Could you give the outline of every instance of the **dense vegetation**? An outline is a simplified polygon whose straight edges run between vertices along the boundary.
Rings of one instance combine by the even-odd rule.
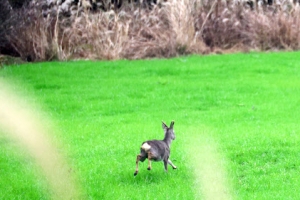
[[[79,1],[72,0],[60,1],[32,1],[21,8],[9,9],[11,8],[6,0],[2,0],[1,12],[3,16],[0,20],[0,52],[9,53],[14,56],[20,56],[23,60],[32,61],[85,59],[137,59],[153,57],[170,57],[189,54],[201,54],[240,51],[244,52],[253,51],[298,50],[300,46],[299,30],[300,32],[299,7],[297,1],[239,1],[235,0],[229,1],[216,0],[212,1],[194,0],[143,1],[147,2],[141,5],[134,1],[114,1],[106,0],[89,1],[85,0]],[[151,2],[158,2],[152,5]]]

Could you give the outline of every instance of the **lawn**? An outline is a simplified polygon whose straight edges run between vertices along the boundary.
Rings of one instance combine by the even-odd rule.
[[[300,125],[300,64],[299,60],[300,52],[260,53],[179,57],[166,60],[144,60],[47,62],[0,68],[0,78],[13,82],[12,90],[19,91],[29,97],[26,101],[40,108],[55,126],[52,137],[62,145],[59,151],[64,155],[70,167],[69,173],[76,178],[81,191],[81,199],[244,199],[300,199],[299,189],[300,185]],[[47,182],[33,160],[25,151],[17,147],[14,140],[1,133],[0,138],[0,199],[50,199],[53,192],[49,188]],[[174,171],[170,166],[168,173],[164,172],[163,163],[153,163],[153,170],[147,171],[147,161],[140,164],[139,174],[134,178],[135,162],[141,143],[147,139],[163,139],[162,120],[169,124],[173,119],[176,138],[171,145],[171,159],[178,169]]]

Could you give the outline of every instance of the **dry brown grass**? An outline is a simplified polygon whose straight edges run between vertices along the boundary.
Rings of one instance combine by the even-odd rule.
[[[123,44],[126,39],[128,30],[128,24],[124,23],[120,20],[119,16],[112,12],[104,12],[95,14],[91,14],[87,12],[88,13],[84,13],[79,17],[75,18],[73,23],[68,27],[64,30],[63,45],[62,45],[64,56],[65,58],[70,59],[84,58],[89,59],[120,59],[120,53],[123,49]]]
[[[75,19],[71,26],[64,31],[64,44],[67,44],[64,52],[68,58],[108,59],[119,59],[123,58],[130,59],[136,59],[156,57],[168,57],[175,56],[181,53],[185,53],[194,41],[194,25],[188,22],[193,21],[190,14],[182,13],[175,9],[180,9],[182,4],[178,6],[175,1],[167,4],[162,8],[155,6],[150,9],[124,9],[117,13],[113,11],[98,13],[84,13],[79,17]],[[190,32],[187,34],[186,30]]]
[[[175,34],[171,27],[170,22],[166,14],[163,9],[159,9],[158,7],[154,7],[153,10],[137,10],[131,15],[130,20],[129,36],[125,46],[125,50],[123,53],[123,57],[130,59],[134,59],[154,57],[170,57],[176,55],[176,45]]]
[[[280,5],[275,5],[271,7],[261,7],[257,6],[252,10],[244,4],[216,0],[212,1],[196,0],[170,0],[161,4],[148,9],[130,5],[124,6],[116,12],[112,10],[105,12],[75,12],[69,17],[61,17],[60,13],[43,18],[38,9],[25,10],[22,14],[23,18],[13,19],[18,22],[13,26],[12,33],[9,37],[10,42],[19,53],[23,59],[30,59],[35,61],[57,59],[61,60],[78,59],[137,59],[157,57],[170,57],[194,53],[201,54],[219,51],[224,52],[257,50],[261,51],[270,50],[299,50],[299,29],[300,25],[299,14],[299,6],[291,4],[285,1]]]
[[[300,37],[299,33],[300,29],[300,18],[299,20],[300,11],[299,6],[295,6],[290,12],[282,11],[282,10],[257,13],[251,12],[247,13],[247,20],[249,29],[246,33],[246,29],[244,32],[252,42],[249,44],[253,48],[257,49],[261,51],[272,50],[298,50],[300,47]]]
[[[245,39],[246,39],[241,31],[243,28],[243,12],[248,12],[241,7],[242,6],[227,7],[222,4],[218,5],[216,4],[212,4],[209,11],[203,7],[199,13],[197,13],[197,18],[195,26],[199,36],[207,46],[211,48],[229,49],[245,43]]]
[[[68,46],[65,50],[73,58],[106,59],[117,59],[126,58],[133,59],[163,56],[161,57],[175,55],[169,52],[172,48],[170,40],[172,40],[170,29],[165,21],[161,20],[159,10],[155,9],[151,11],[147,10],[133,10],[132,12],[126,11],[128,12],[123,11],[116,13],[113,11],[93,14],[85,13],[80,17],[75,19],[75,20],[71,27],[66,30],[65,34]],[[153,15],[152,12],[157,12],[158,15]],[[161,30],[166,30],[162,33],[160,33]]]

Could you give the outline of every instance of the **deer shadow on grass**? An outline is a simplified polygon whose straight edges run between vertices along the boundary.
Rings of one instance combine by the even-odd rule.
[[[174,177],[177,173],[166,172],[164,171],[162,166],[157,164],[158,165],[154,165],[154,167],[158,168],[150,171],[147,170],[147,165],[142,165],[143,169],[140,173],[139,176],[132,176],[132,173],[131,169],[121,171],[116,175],[118,176],[117,181],[122,184],[128,185],[134,185],[138,186],[140,184],[145,184],[149,185],[154,184],[156,185],[167,181],[174,178]]]

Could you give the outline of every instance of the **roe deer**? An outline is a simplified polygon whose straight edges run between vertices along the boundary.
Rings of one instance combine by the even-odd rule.
[[[148,161],[148,170],[151,170],[151,161],[164,161],[164,167],[166,172],[167,170],[167,165],[170,164],[174,170],[178,168],[169,160],[170,152],[170,146],[171,142],[175,139],[175,136],[173,128],[174,124],[174,121],[172,121],[169,128],[163,121],[162,123],[162,127],[164,131],[165,135],[164,139],[162,140],[151,140],[143,142],[140,149],[140,153],[137,157],[136,162],[136,169],[134,175],[135,177],[138,173],[138,165],[139,161],[143,162],[147,157]]]

